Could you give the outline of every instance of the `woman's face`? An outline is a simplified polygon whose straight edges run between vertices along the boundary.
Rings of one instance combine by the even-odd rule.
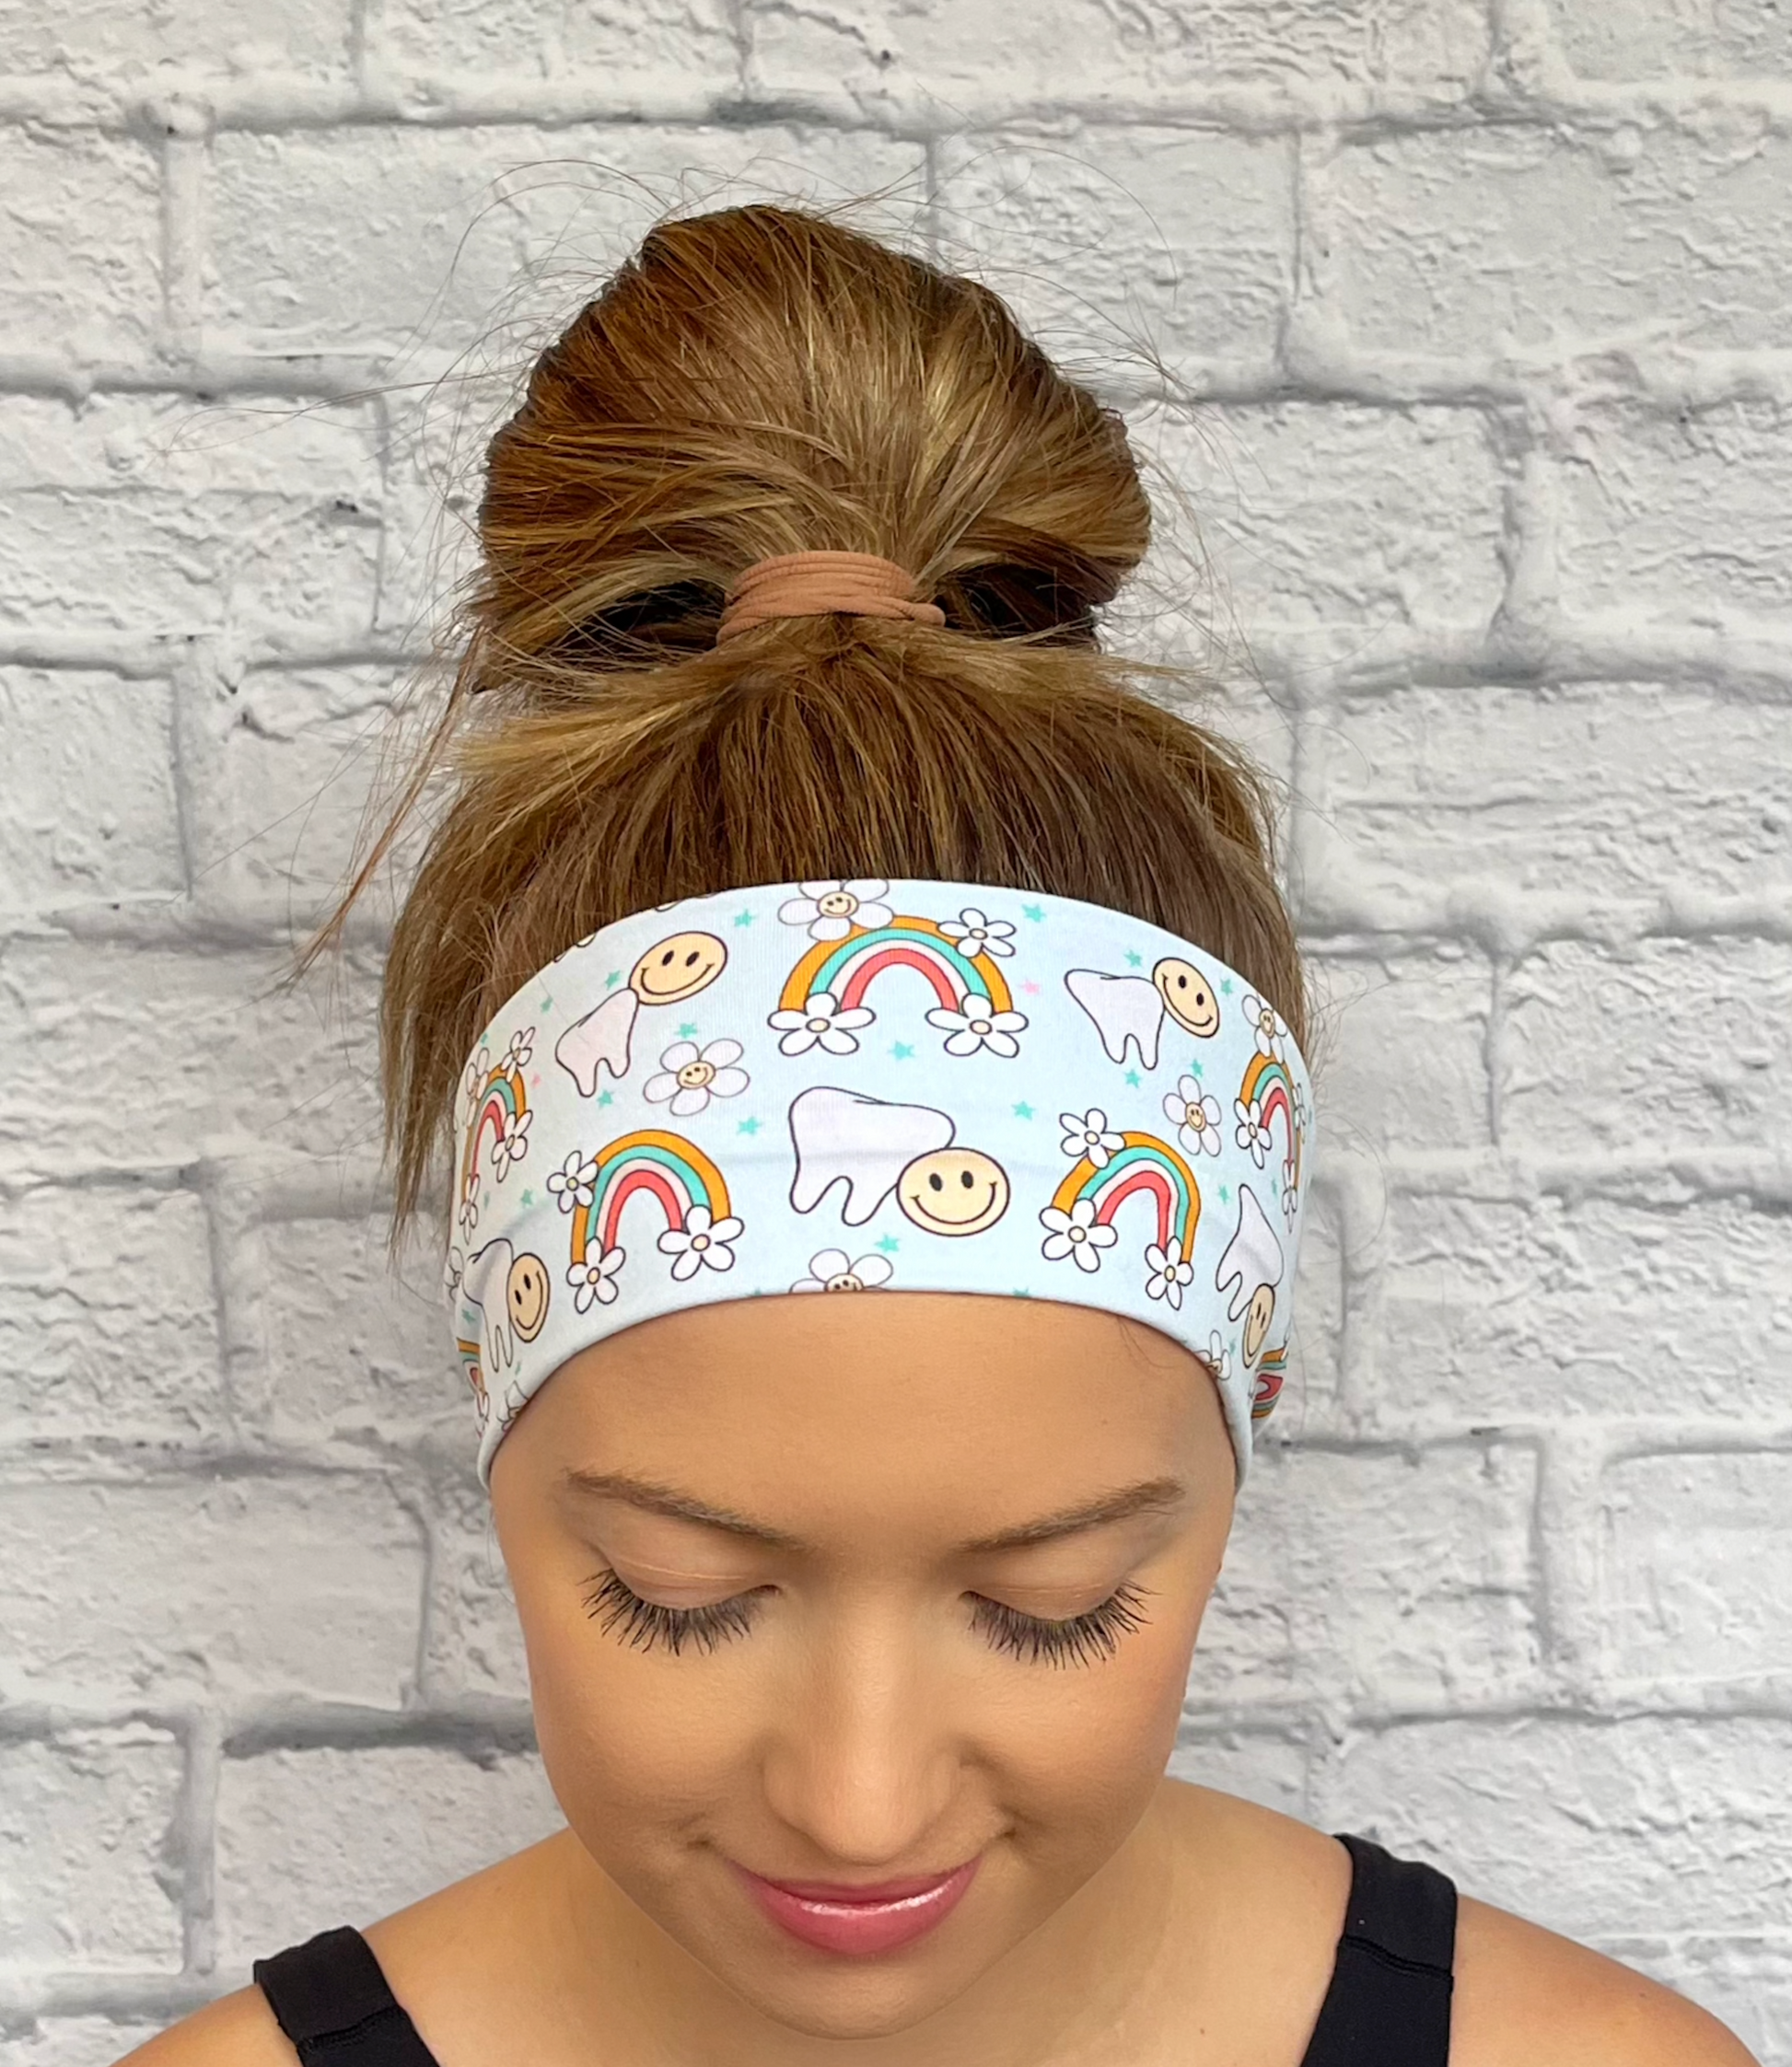
[[[521,1614],[542,1756],[571,1827],[598,1863],[660,1927],[741,1998],[795,2029],[844,2038],[904,2029],[967,1990],[1112,1857],[1145,1814],[1173,1745],[1190,1655],[1230,1524],[1234,1460],[1206,1370],[1169,1338],[1101,1311],[1043,1301],[879,1291],[866,1298],[790,1295],[697,1308],[641,1324],[572,1358],[532,1401],[497,1451],[491,1480],[496,1525]],[[877,1912],[828,1906],[827,1890],[930,1881],[964,1867],[942,1892]],[[928,1916],[937,1920],[903,1944],[881,1942]]]

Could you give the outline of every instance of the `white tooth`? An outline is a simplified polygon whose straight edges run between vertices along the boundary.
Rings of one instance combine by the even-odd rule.
[[[1090,970],[1070,970],[1065,976],[1065,987],[1097,1028],[1109,1058],[1116,1063],[1124,1063],[1128,1038],[1136,1042],[1144,1067],[1156,1068],[1158,1040],[1164,1014],[1162,999],[1155,984],[1147,977],[1114,976]]]
[[[630,1036],[639,1002],[633,989],[625,987],[611,993],[561,1034],[554,1047],[555,1059],[573,1077],[583,1097],[596,1096],[600,1067],[607,1067],[618,1080],[626,1075],[630,1065]]]
[[[955,1128],[948,1115],[933,1108],[881,1101],[842,1087],[818,1085],[793,1098],[788,1116],[797,1165],[790,1194],[792,1208],[800,1213],[811,1212],[835,1182],[844,1179],[848,1191],[842,1217],[846,1225],[863,1225],[894,1188],[902,1170],[913,1157],[950,1144]]]

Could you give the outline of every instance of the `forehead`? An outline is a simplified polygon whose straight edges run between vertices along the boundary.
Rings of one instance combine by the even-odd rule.
[[[505,1445],[520,1448],[529,1478],[543,1488],[567,1464],[688,1483],[808,1537],[842,1528],[935,1528],[963,1539],[1143,1478],[1216,1472],[1230,1486],[1231,1455],[1213,1384],[1197,1359],[1166,1335],[1103,1311],[1053,1302],[951,1293],[878,1292],[748,1298],[670,1314],[608,1338],[567,1361],[526,1409]]]

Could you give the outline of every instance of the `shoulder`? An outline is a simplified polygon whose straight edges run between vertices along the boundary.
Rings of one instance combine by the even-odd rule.
[[[1753,2055],[1716,2018],[1682,1996],[1610,1958],[1498,1909],[1463,1896],[1459,1908],[1450,2067],[1760,2067]]]
[[[128,2055],[119,2067],[295,2067],[297,2054],[281,2031],[260,1988],[251,1986],[227,1994],[184,2019]]]

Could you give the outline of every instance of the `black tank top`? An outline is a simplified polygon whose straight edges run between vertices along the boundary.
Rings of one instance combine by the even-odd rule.
[[[1353,1884],[1330,1985],[1301,2067],[1448,2067],[1457,1896],[1453,1882],[1429,1866],[1395,1860],[1379,1845],[1347,1834],[1341,1839],[1353,1859]],[[344,1925],[253,1965],[253,1974],[304,2067],[440,2067],[390,1989],[370,1946],[355,1929]]]

